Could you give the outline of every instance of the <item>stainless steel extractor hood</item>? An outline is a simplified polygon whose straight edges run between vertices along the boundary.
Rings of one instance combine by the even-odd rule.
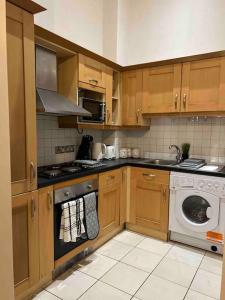
[[[37,108],[37,112],[46,114],[63,115],[87,116],[91,116],[91,113],[79,106],[73,103],[65,97],[57,92],[57,59],[55,53],[45,48],[36,45],[36,90]]]

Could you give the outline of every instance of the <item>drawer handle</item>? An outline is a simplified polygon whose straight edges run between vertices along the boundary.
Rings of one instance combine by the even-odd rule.
[[[50,192],[48,192],[48,209],[51,210],[53,203],[53,201],[52,196]]]
[[[143,173],[143,176],[151,178],[154,178],[156,175],[153,174]]]
[[[89,82],[90,84],[95,83],[96,86],[98,84],[98,80],[92,79],[90,79]]]

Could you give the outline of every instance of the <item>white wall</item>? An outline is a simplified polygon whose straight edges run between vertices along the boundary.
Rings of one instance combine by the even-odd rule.
[[[122,65],[130,65],[185,56],[222,50],[225,50],[225,20],[224,16],[225,6],[225,0],[110,0],[35,0],[39,3],[48,9],[48,10],[35,16],[35,23],[78,44],[88,49],[114,61]]]
[[[225,17],[224,19],[225,4],[225,0],[143,0],[139,1],[135,0],[119,0],[118,49],[118,62],[123,65],[129,65],[179,57],[221,50],[225,50]]]
[[[35,15],[35,23],[40,26],[84,47],[98,54],[103,55],[103,0],[34,0],[48,9],[46,11]]]

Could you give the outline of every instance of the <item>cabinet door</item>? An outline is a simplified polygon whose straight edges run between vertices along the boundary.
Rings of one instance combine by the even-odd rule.
[[[14,270],[15,293],[18,295],[22,293],[28,289],[33,285],[38,282],[39,278],[39,254],[38,231],[38,191],[27,193],[12,197],[12,215],[13,237],[13,248]]]
[[[142,116],[142,107],[141,109],[142,101],[142,70],[135,70],[133,71],[127,71],[123,73],[122,78],[122,101],[123,105],[122,112],[123,125],[142,125],[143,121]]]
[[[185,63],[183,64],[182,75],[181,112],[202,112],[219,111],[225,109],[225,57],[218,57],[220,58],[209,59]]]
[[[153,170],[138,169],[140,170],[131,170],[131,189],[130,216],[130,223],[140,226],[144,228],[150,229],[162,232],[167,233],[168,227],[168,184],[164,184],[169,180],[168,174],[163,174],[163,171],[154,172]]]
[[[54,268],[54,239],[53,232],[54,234],[53,219],[53,187],[51,186],[46,188],[41,189],[38,191],[39,201],[39,233],[40,255],[40,279],[41,279],[51,274]]]
[[[99,211],[100,233],[101,236],[106,234],[115,229],[119,226],[120,220],[120,210],[121,188],[121,171],[119,170],[112,171],[108,172],[99,175]]]
[[[105,65],[93,59],[88,57],[81,54],[79,54],[79,81],[95,86],[105,88]]]
[[[34,32],[33,15],[7,2],[7,47],[8,69],[9,101],[9,105],[11,157],[11,167],[12,189],[13,196],[14,195],[37,189],[36,172],[36,111],[34,59]]]
[[[151,114],[158,113],[174,113],[180,111],[180,99],[181,77],[181,63],[176,65],[164,66],[160,67],[144,69],[143,74],[143,113]]]

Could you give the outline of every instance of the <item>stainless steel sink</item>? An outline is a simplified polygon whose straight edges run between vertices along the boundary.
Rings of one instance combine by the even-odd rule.
[[[146,164],[162,165],[166,166],[171,165],[176,165],[177,163],[177,161],[176,160],[172,160],[158,159],[150,159],[150,160],[143,162]]]

